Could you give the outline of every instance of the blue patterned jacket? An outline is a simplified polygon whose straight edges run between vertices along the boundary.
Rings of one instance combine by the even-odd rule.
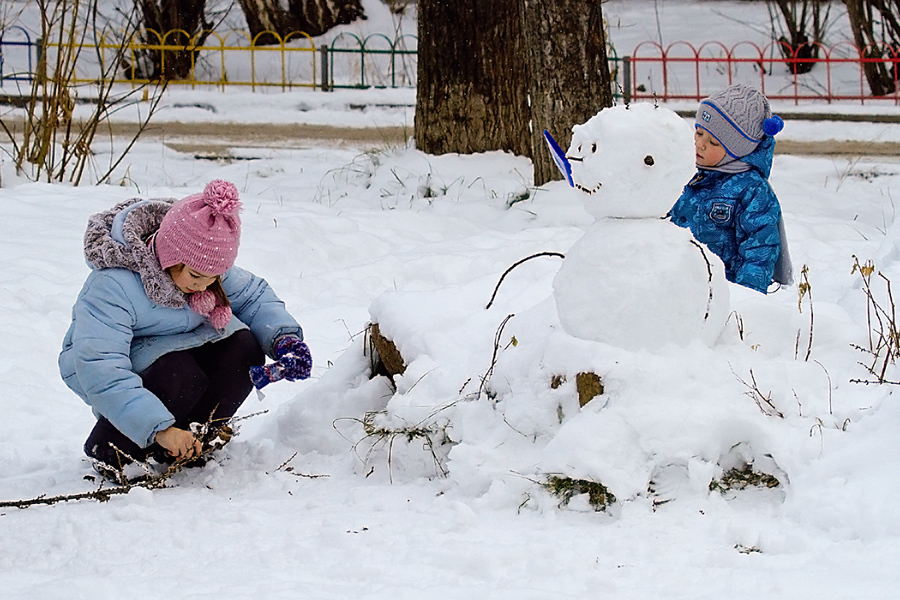
[[[776,263],[782,250],[779,229],[781,210],[777,197],[768,182],[774,151],[774,138],[766,136],[755,151],[741,160],[752,168],[742,173],[729,173],[700,169],[687,185],[667,216],[677,225],[690,229],[697,240],[705,245],[723,260],[727,280],[764,293],[772,281]]]

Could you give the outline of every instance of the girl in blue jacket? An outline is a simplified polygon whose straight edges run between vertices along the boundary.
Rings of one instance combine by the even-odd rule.
[[[765,95],[752,88],[737,83],[702,101],[697,112],[694,139],[698,172],[686,186],[668,216],[676,225],[690,229],[696,239],[707,246],[723,260],[727,280],[764,293],[773,281],[786,285],[791,283],[792,277],[780,205],[768,181],[771,170],[775,142],[773,136],[783,128],[783,121],[772,113]]]
[[[90,218],[85,236],[85,256],[92,269],[76,301],[58,364],[65,383],[89,405],[98,419],[83,448],[103,475],[122,474],[122,467],[136,459],[189,460],[199,455],[244,401],[253,387],[249,369],[263,365],[266,354],[278,360],[280,376],[289,380],[304,379],[310,375],[311,358],[300,327],[264,280],[234,265],[240,238],[239,200],[235,185],[216,179],[201,192],[182,199],[127,200]]]

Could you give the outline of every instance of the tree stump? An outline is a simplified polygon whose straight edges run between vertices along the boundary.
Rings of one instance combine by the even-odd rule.
[[[580,407],[583,407],[595,397],[604,393],[604,387],[601,378],[593,372],[584,372],[576,374],[576,389],[578,393]]]
[[[392,341],[381,334],[378,324],[370,324],[368,332],[369,348],[372,354],[372,376],[381,375],[388,377],[392,380],[395,375],[399,375],[404,373],[406,366],[402,357],[396,346]]]

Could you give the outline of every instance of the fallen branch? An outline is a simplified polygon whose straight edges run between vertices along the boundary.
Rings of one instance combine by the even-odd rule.
[[[104,489],[99,489],[89,492],[74,494],[48,497],[43,495],[33,499],[13,501],[6,501],[0,502],[0,507],[5,507],[26,508],[31,506],[43,504],[50,505],[61,502],[74,501],[85,499],[91,499],[103,502],[108,501],[112,495],[121,494],[126,494],[135,487],[144,487],[139,485],[132,486],[128,485]]]
[[[297,455],[299,453],[295,452],[275,470],[275,472],[282,471],[293,475],[297,477],[312,479],[323,478],[327,478],[331,475],[323,474],[305,474],[294,470],[294,467],[289,465]]]
[[[101,487],[92,491],[72,494],[53,496],[42,495],[32,499],[8,501],[0,501],[0,508],[12,507],[17,508],[25,508],[36,505],[53,505],[57,503],[89,499],[104,502],[109,501],[111,496],[126,494],[135,488],[156,489],[165,488],[167,480],[190,464],[219,449],[220,445],[210,445],[198,455],[188,460],[176,462],[169,466],[165,471],[130,482],[126,481],[114,487],[103,488],[103,481],[101,477]],[[266,413],[268,411],[261,411],[246,416],[229,419],[227,425]],[[238,430],[234,430],[232,435],[236,436]],[[86,478],[93,478],[89,474]],[[150,473],[149,468],[144,469]]]

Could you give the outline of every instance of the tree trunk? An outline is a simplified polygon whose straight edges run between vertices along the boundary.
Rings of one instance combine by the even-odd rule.
[[[467,153],[503,150],[531,158],[534,164],[534,184],[540,185],[559,176],[543,142],[542,131],[547,128],[566,148],[572,125],[582,122],[612,102],[600,3],[595,0],[456,0],[419,0],[418,82],[415,133],[417,148],[432,154]]]
[[[313,37],[321,35],[338,25],[348,24],[359,18],[366,19],[361,0],[287,0],[287,7],[284,0],[239,0],[252,37],[257,45],[277,44],[291,33],[303,32]]]
[[[888,55],[896,54],[898,48],[894,47],[893,54],[890,50],[891,43],[889,39],[879,41],[874,32],[874,23],[878,22],[887,24],[885,36],[890,30],[890,24],[894,19],[889,9],[883,13],[885,2],[866,0],[844,0],[854,40],[863,58],[879,58],[885,55],[886,50]],[[893,93],[896,86],[894,69],[889,70],[883,62],[863,62],[863,70],[873,96],[881,96]],[[878,10],[881,18],[873,16],[873,6]],[[900,32],[895,30],[894,35]]]
[[[526,126],[528,117],[526,73],[529,69],[522,47],[521,0],[420,0],[418,4],[418,67],[415,133],[417,147],[425,152],[440,154],[455,152],[467,154],[492,150],[506,150],[529,156]]]
[[[133,62],[123,65],[128,76],[133,79],[166,80],[176,80],[188,77],[194,65],[197,53],[188,49],[196,35],[196,45],[202,45],[209,34],[213,25],[205,19],[205,0],[135,0],[135,4],[139,7],[142,31],[139,36],[144,44],[152,46],[164,45],[171,46],[183,46],[185,50],[147,50],[136,54]]]
[[[529,123],[530,155],[534,165],[535,186],[561,177],[547,149],[543,136],[543,129],[549,130],[564,150],[569,147],[572,126],[585,121],[613,103],[611,78],[608,66],[601,3],[582,0],[544,0],[540,2],[529,2],[530,7],[526,12],[526,48],[530,53],[531,75],[531,119]]]

